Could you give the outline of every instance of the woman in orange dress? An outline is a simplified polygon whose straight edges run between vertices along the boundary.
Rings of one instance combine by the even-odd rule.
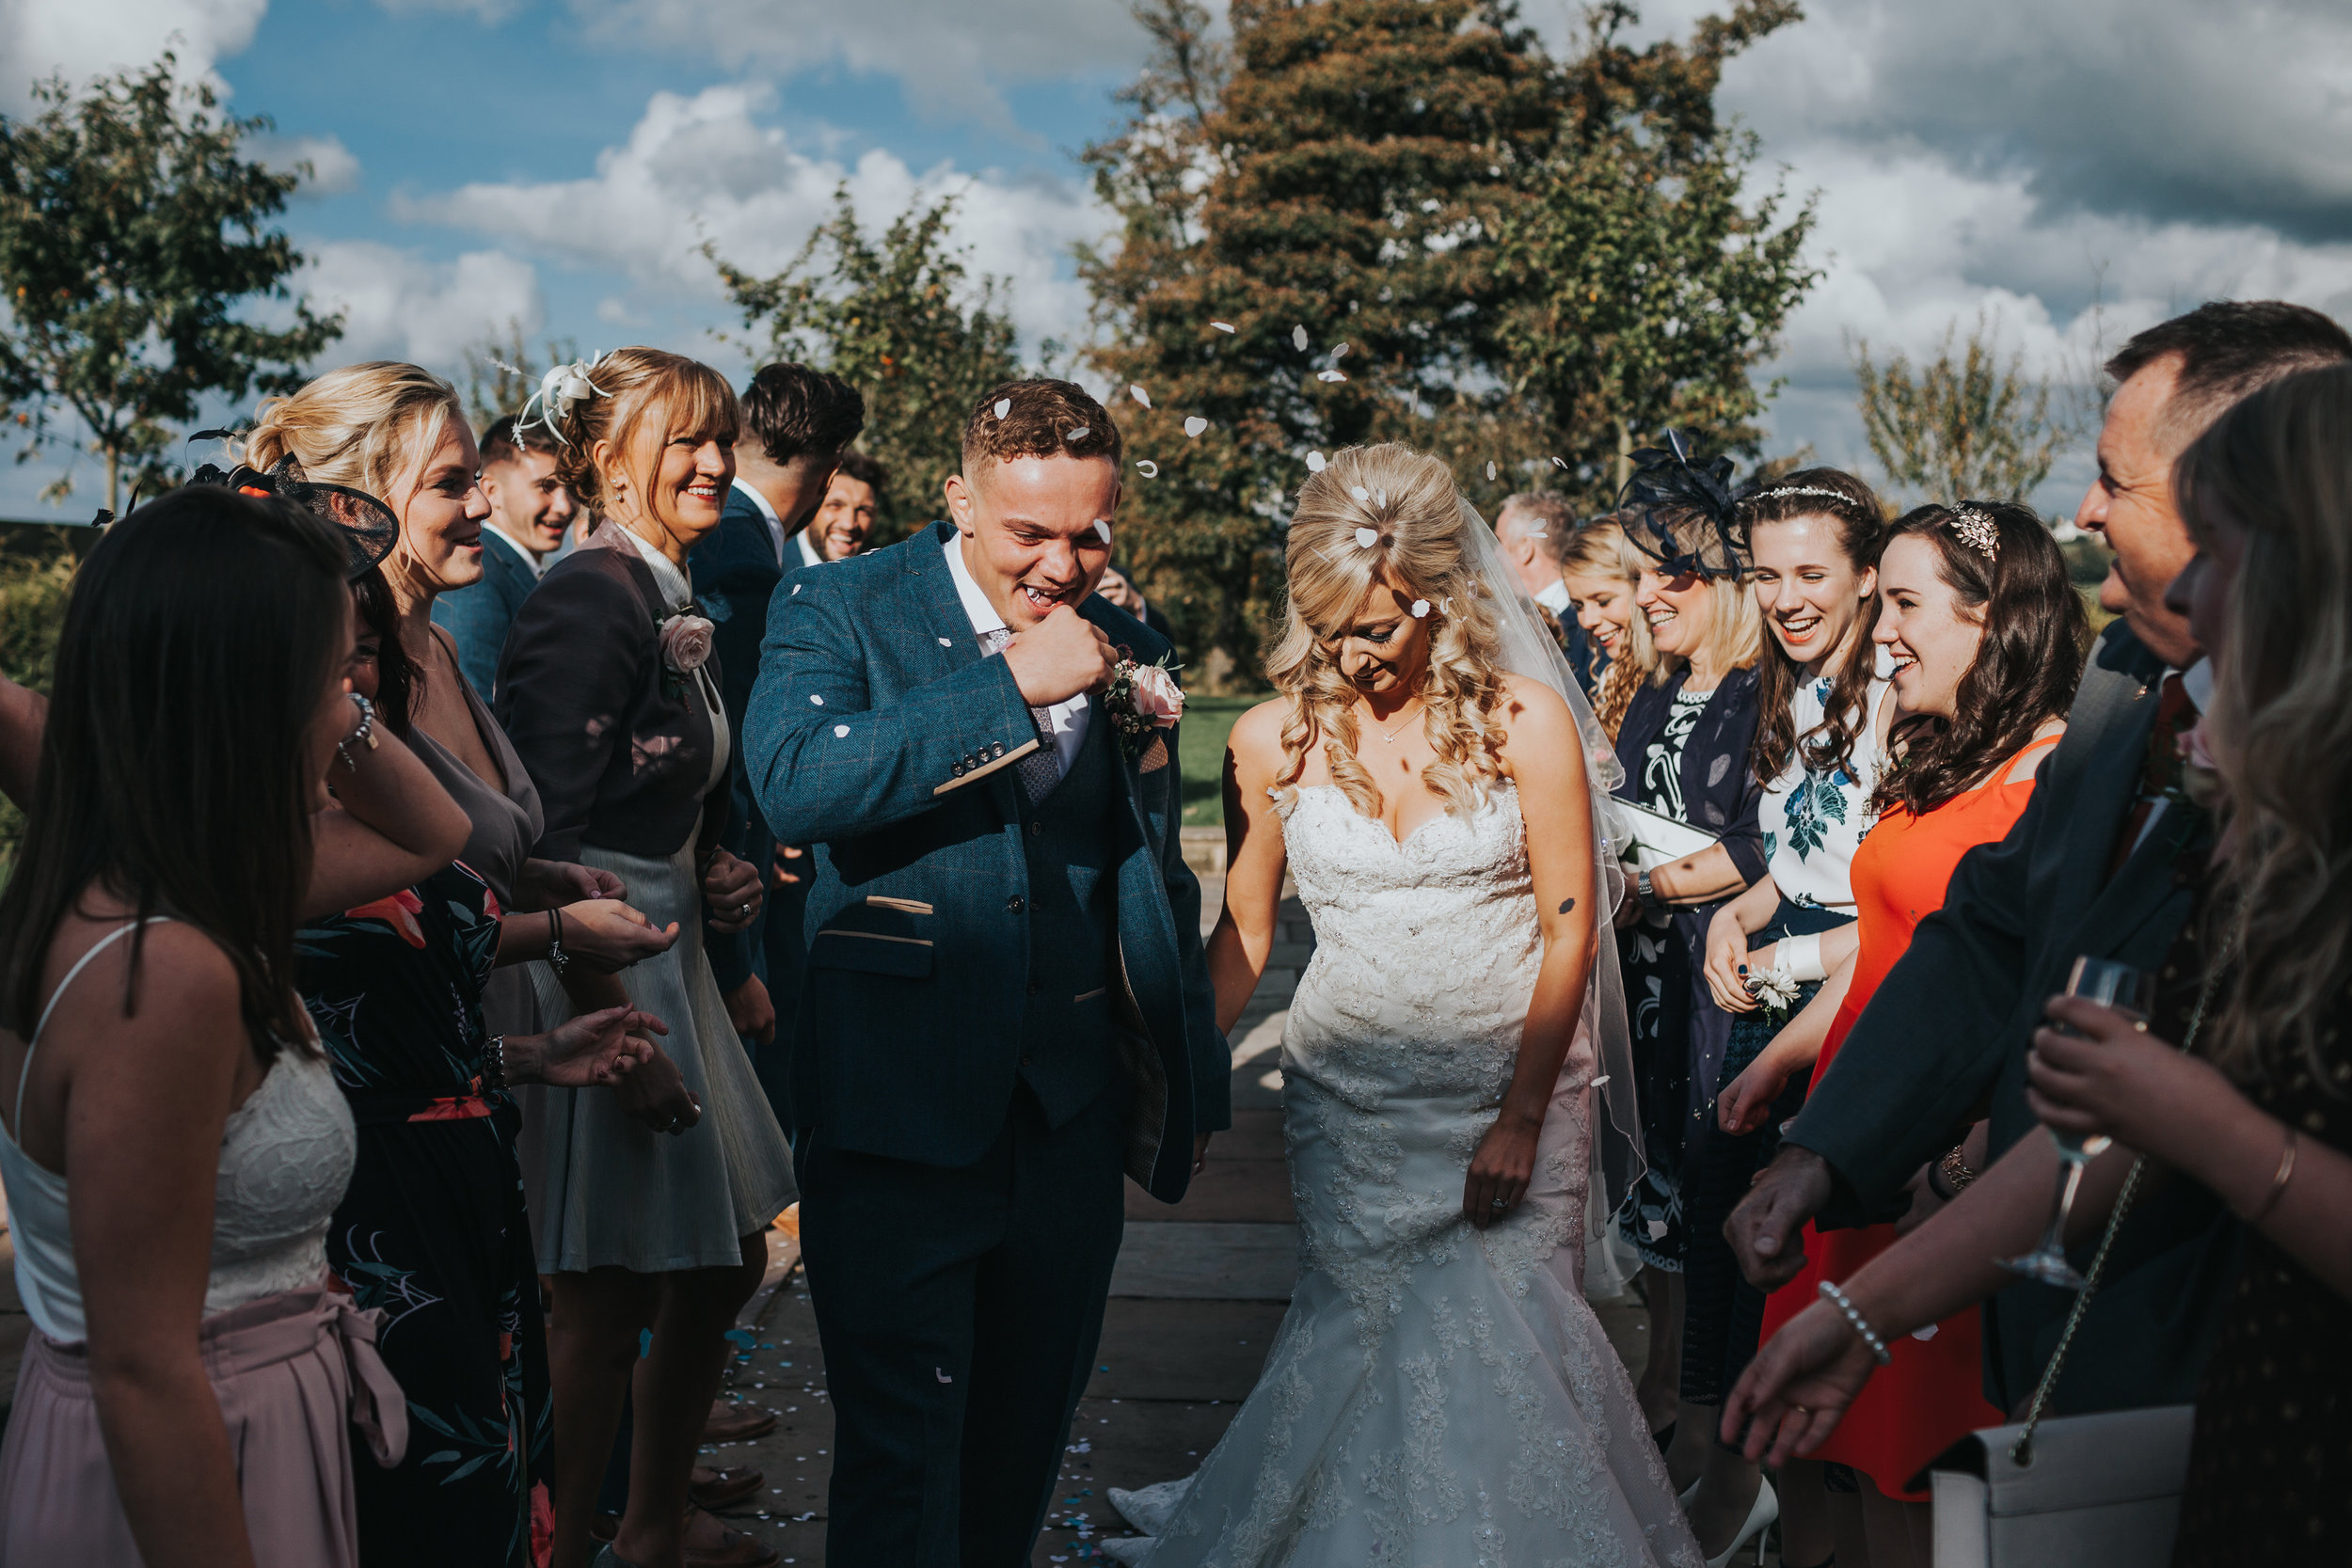
[[[1968,849],[2002,839],[2026,808],[2041,763],[2061,735],[2088,626],[2048,529],[2022,506],[1919,507],[1893,526],[1879,567],[1883,609],[1872,638],[1891,657],[1898,715],[1893,738],[1900,756],[1872,802],[1881,815],[1852,860],[1857,940],[1843,985],[1824,985],[1821,1000],[1836,1008],[1813,1071],[1816,1082],[1924,917],[1941,906],[1952,872]],[[1951,1441],[2005,1417],[1982,1398],[1979,1320],[1972,1310],[1902,1340],[1815,1459],[1850,1466],[1862,1480],[1870,1568],[1928,1562],[1926,1495],[1908,1481]],[[1843,1281],[1895,1241],[1898,1226],[1804,1233],[1805,1269],[1766,1303],[1766,1337],[1816,1298],[1821,1281]],[[1792,1023],[1724,1094],[1719,1115],[1726,1131],[1743,1132],[1765,1116],[1785,1082],[1804,1068],[1809,1032]],[[1982,1161],[1982,1128],[1970,1129],[1935,1177],[1939,1190]]]

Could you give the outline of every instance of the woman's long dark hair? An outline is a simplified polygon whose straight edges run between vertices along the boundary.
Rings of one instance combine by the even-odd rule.
[[[353,599],[361,625],[377,639],[377,690],[373,702],[381,723],[405,741],[410,736],[414,714],[423,682],[420,672],[400,640],[400,615],[397,602],[379,564],[351,583]]]
[[[1882,550],[1900,537],[1918,536],[1936,547],[1940,576],[1985,627],[1976,657],[1957,687],[1954,719],[1920,715],[1899,721],[1889,744],[1900,746],[1900,761],[1880,784],[1871,805],[1874,816],[1899,807],[1921,816],[1971,788],[2027,743],[2041,725],[2069,710],[2089,637],[2087,614],[2069,579],[2064,558],[2047,528],[2031,510],[2019,504],[1963,502],[1952,508],[1929,504],[1907,514],[1888,529]],[[1968,537],[1988,528],[1993,535],[1990,556]]]
[[[1839,469],[1818,467],[1794,471],[1740,501],[1740,517],[1752,545],[1756,526],[1819,515],[1837,524],[1839,546],[1857,573],[1876,565],[1886,526],[1884,508],[1867,483]],[[1868,636],[1880,603],[1875,594],[1861,602],[1851,648],[1834,674],[1823,724],[1803,742],[1804,766],[1815,770],[1841,769],[1851,775],[1851,751],[1858,735],[1871,721],[1863,705],[1875,670],[1875,646]],[[1768,783],[1779,777],[1798,749],[1791,706],[1797,682],[1796,667],[1767,628],[1771,648],[1759,666],[1759,717],[1751,760],[1756,778]]]
[[[333,527],[287,503],[207,485],[173,490],[113,525],[82,564],[63,619],[45,737],[18,868],[0,899],[0,1022],[28,1037],[42,1006],[45,960],[56,929],[95,881],[148,917],[169,913],[210,935],[237,971],[244,1021],[264,1061],[279,1042],[308,1039],[308,1022],[293,985],[294,932],[311,869],[314,778],[309,760],[309,730],[326,683],[339,672],[347,621],[346,546]],[[142,933],[135,938],[123,1016],[133,1014]]]

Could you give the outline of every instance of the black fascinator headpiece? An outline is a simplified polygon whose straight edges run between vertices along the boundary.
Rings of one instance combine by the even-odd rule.
[[[385,502],[357,488],[298,478],[294,459],[287,455],[264,472],[241,464],[225,470],[214,464],[201,465],[189,479],[190,483],[222,485],[248,495],[283,499],[341,530],[349,552],[346,578],[355,582],[381,563],[398,539],[398,521]],[[202,432],[189,439],[229,436],[230,431]]]
[[[1665,447],[1638,450],[1631,456],[1634,470],[1619,500],[1619,515],[1630,543],[1674,576],[1695,575],[1712,578],[1737,576],[1745,569],[1747,538],[1730,488],[1733,462],[1726,454],[1703,462],[1693,457],[1682,433],[1671,429],[1664,432]],[[1700,554],[1684,548],[1676,541],[1675,523],[1692,518],[1713,532],[1722,545],[1724,564],[1711,564]]]

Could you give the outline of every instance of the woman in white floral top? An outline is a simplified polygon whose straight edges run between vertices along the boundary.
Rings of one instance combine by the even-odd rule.
[[[1755,594],[1773,647],[1762,662],[1753,772],[1764,783],[1758,816],[1769,873],[1712,917],[1706,945],[1705,982],[1716,1004],[1735,1017],[1714,1083],[1728,1085],[1784,1027],[1825,1026],[1836,1004],[1806,1008],[1852,945],[1851,862],[1871,821],[1867,805],[1884,760],[1889,683],[1875,676],[1876,560],[1885,515],[1868,485],[1838,469],[1793,472],[1741,503],[1755,562]],[[1764,1298],[1740,1276],[1721,1224],[1777,1144],[1777,1129],[1802,1104],[1804,1084],[1794,1084],[1759,1131],[1736,1136],[1718,1128],[1711,1104],[1686,1154],[1685,1193],[1692,1239],[1686,1265],[1678,1436],[1669,1463],[1678,1488],[1700,1482],[1688,1509],[1704,1551],[1721,1552],[1756,1513],[1777,1506],[1758,1469],[1714,1440],[1721,1400],[1756,1352]],[[1787,1562],[1818,1565],[1832,1555],[1818,1465],[1785,1473]]]

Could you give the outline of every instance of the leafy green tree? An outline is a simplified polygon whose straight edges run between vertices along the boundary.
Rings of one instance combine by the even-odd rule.
[[[1756,369],[1774,352],[1783,324],[1820,275],[1801,255],[1815,217],[1810,198],[1782,221],[1788,196],[1781,184],[1745,200],[1757,140],[1717,118],[1712,102],[1724,62],[1740,49],[1801,14],[1792,0],[1740,0],[1724,17],[1703,19],[1687,43],[1669,40],[1635,51],[1619,35],[1637,18],[1628,4],[1602,4],[1589,12],[1583,51],[1565,67],[1569,108],[1564,134],[1535,178],[1536,198],[1502,231],[1501,268],[1518,288],[1504,334],[1504,374],[1534,420],[1542,461],[1557,458],[1557,483],[1588,509],[1607,507],[1630,476],[1630,453],[1669,426],[1685,430],[1703,450],[1756,456],[1762,435],[1754,421],[1779,383],[1757,384]]]
[[[1955,357],[1956,322],[1947,327],[1935,359],[1916,366],[1899,353],[1882,364],[1873,359],[1867,341],[1858,341],[1851,349],[1860,409],[1869,448],[1897,491],[1920,500],[2024,499],[2040,484],[2077,431],[2063,410],[2054,418],[2053,400],[2064,403],[2060,388],[2026,373],[2022,350],[2002,356],[1994,325],[1980,316]]]
[[[1012,323],[1001,305],[1002,286],[995,277],[971,276],[965,249],[952,245],[953,196],[917,202],[876,236],[862,228],[846,187],[836,191],[834,212],[783,271],[764,278],[746,273],[705,247],[747,326],[765,333],[754,351],[829,370],[859,388],[866,403],[866,423],[857,445],[886,467],[890,481],[876,543],[885,543],[942,514],[944,481],[959,468],[961,431],[971,408],[987,389],[1020,373]]]
[[[469,420],[477,437],[490,423],[506,415],[520,413],[548,369],[580,358],[576,340],[547,338],[536,356],[528,344],[518,318],[509,317],[503,335],[493,333],[464,348],[461,388]]]
[[[0,281],[8,314],[0,328],[0,394],[17,404],[26,436],[19,462],[66,435],[59,416],[71,415],[105,467],[107,507],[119,508],[123,479],[159,480],[173,427],[195,419],[200,398],[290,390],[302,380],[301,368],[341,335],[341,316],[317,316],[306,301],[294,301],[290,325],[275,330],[246,318],[252,304],[293,299],[286,280],[305,260],[270,223],[309,169],[278,172],[241,155],[243,138],[271,122],[221,115],[210,87],[177,86],[169,53],[143,70],[100,80],[77,99],[58,77],[34,87],[37,117],[0,122]],[[69,494],[70,479],[59,479],[49,494]]]

